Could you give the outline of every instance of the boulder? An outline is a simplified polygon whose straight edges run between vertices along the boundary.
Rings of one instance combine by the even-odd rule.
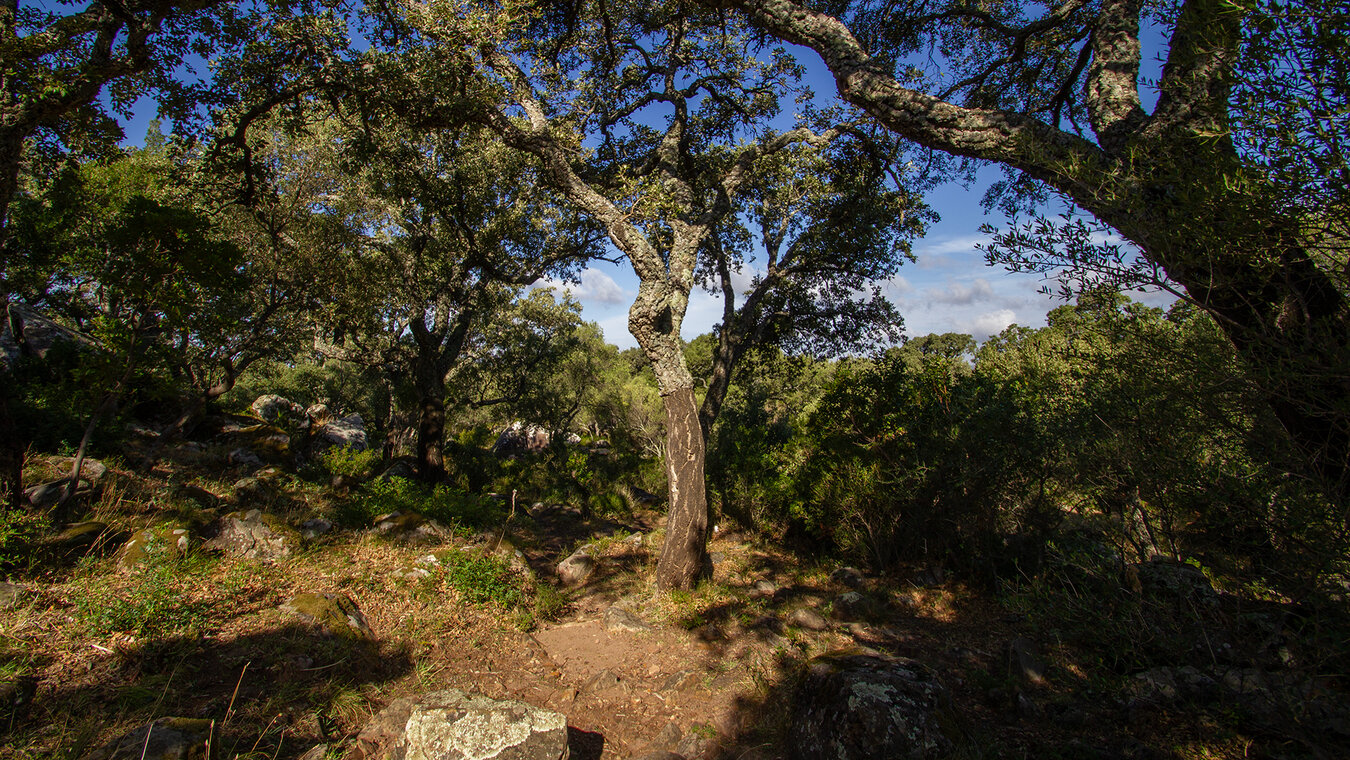
[[[265,394],[255,399],[250,408],[253,413],[260,418],[270,423],[284,422],[291,418],[298,418],[304,414],[304,407],[281,396],[274,394]]]
[[[10,302],[0,322],[0,371],[13,366],[24,354],[45,360],[49,351],[59,345],[69,345],[81,350],[96,351],[99,345],[87,336],[58,324],[29,307],[15,302]]]
[[[311,430],[312,434],[307,453],[311,459],[332,447],[344,447],[357,451],[365,451],[368,447],[368,440],[363,418],[358,413],[344,417],[329,417],[320,422],[316,422]]]
[[[934,674],[917,661],[857,651],[843,651],[818,656],[809,662],[805,674],[791,701],[787,743],[794,758],[817,760],[862,760],[866,758],[906,758],[914,760],[947,756],[954,747],[940,726],[942,714],[950,710],[948,695]]]
[[[606,630],[611,633],[621,632],[636,633],[651,631],[651,625],[635,614],[630,611],[617,606],[610,606],[603,615],[603,623]]]
[[[305,621],[320,627],[328,635],[349,639],[370,641],[374,639],[374,633],[354,601],[344,595],[330,594],[300,593],[292,598],[280,608],[295,615]]]
[[[853,590],[837,595],[832,603],[831,610],[833,616],[837,619],[844,621],[857,621],[876,616],[879,611],[878,605],[870,598]]]
[[[82,461],[79,475],[82,481],[86,481],[93,487],[98,487],[102,482],[108,471],[107,465],[97,459],[87,457]],[[74,457],[55,457],[48,460],[58,471],[68,473],[74,464]]]
[[[862,587],[864,582],[864,575],[857,569],[851,566],[847,566],[836,569],[830,576],[831,581],[837,584],[850,588],[857,589]]]
[[[45,508],[57,504],[61,498],[69,482],[69,478],[62,478],[55,481],[32,486],[24,490],[24,496],[29,505],[35,508]],[[93,493],[93,484],[88,480],[81,478],[75,490],[74,497],[80,497]]]
[[[60,533],[50,539],[51,544],[61,550],[84,550],[94,546],[109,538],[108,526],[104,523],[99,521],[84,521],[67,525]]]
[[[257,509],[228,513],[219,521],[216,535],[203,545],[208,548],[222,551],[229,555],[253,559],[274,560],[290,557],[300,546],[300,533],[279,518]]]
[[[442,525],[415,512],[405,512],[395,511],[373,519],[374,530],[387,538],[410,544],[436,543],[447,534]]]
[[[333,523],[325,518],[319,517],[307,519],[301,524],[300,529],[302,536],[307,539],[311,539],[329,532],[333,529]]]
[[[118,556],[118,567],[125,571],[135,570],[154,556],[160,554],[185,555],[190,545],[190,532],[184,527],[172,525],[165,525],[136,531],[122,547]]]
[[[1144,563],[1133,566],[1143,592],[1158,597],[1181,598],[1190,601],[1212,605],[1218,603],[1218,595],[1211,583],[1200,568],[1164,557],[1157,557]]]
[[[353,760],[471,760],[490,758],[494,760],[565,760],[568,756],[568,729],[564,715],[521,702],[496,700],[451,689],[396,700],[383,710],[361,731],[349,756]]]
[[[788,620],[789,623],[804,629],[814,631],[822,631],[827,629],[829,625],[827,620],[817,612],[808,608],[799,608],[790,613]]]
[[[556,569],[561,582],[566,585],[581,585],[595,570],[598,565],[589,552],[590,547],[588,545],[579,549],[558,564]]]
[[[195,719],[176,717],[164,717],[142,726],[105,745],[87,756],[86,760],[193,760],[206,757],[206,745],[212,733],[214,721],[207,719]]]

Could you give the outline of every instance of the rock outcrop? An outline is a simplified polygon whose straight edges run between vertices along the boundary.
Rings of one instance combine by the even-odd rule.
[[[300,546],[300,533],[279,518],[257,509],[252,509],[244,512],[233,512],[221,518],[216,536],[204,543],[205,548],[220,550],[229,555],[255,559],[274,560],[290,557]]]
[[[517,701],[500,701],[455,690],[444,690],[397,700],[383,710],[361,731],[349,756],[353,760],[476,760],[483,757],[498,760],[565,760],[569,754],[567,724],[563,715]]]
[[[916,661],[856,651],[846,651],[817,656],[808,665],[806,675],[793,697],[788,742],[794,757],[803,760],[863,760],[869,758],[906,758],[912,760],[947,756],[953,745],[940,726],[939,715],[948,708],[948,695],[932,672]]]

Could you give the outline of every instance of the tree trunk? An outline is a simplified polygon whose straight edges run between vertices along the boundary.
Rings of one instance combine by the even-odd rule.
[[[658,588],[667,589],[689,589],[711,574],[711,564],[707,554],[708,514],[705,481],[705,444],[699,419],[698,408],[691,388],[680,388],[663,395],[667,427],[667,471],[670,499],[665,538],[656,572]]]
[[[418,473],[421,479],[429,483],[442,483],[446,476],[443,454],[443,444],[446,418],[444,398],[444,389],[443,385],[438,388],[419,388],[420,404],[417,444]]]

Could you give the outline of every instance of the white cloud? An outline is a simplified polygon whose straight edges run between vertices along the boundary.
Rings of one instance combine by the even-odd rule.
[[[960,331],[971,334],[978,340],[982,340],[1001,331],[1009,325],[1016,321],[1016,313],[1011,309],[1001,309],[996,311],[983,313],[963,325]]]
[[[550,279],[543,281],[541,286],[565,291],[581,302],[611,305],[625,304],[630,300],[628,293],[609,275],[596,269],[586,269],[581,273],[580,283],[565,283]]]
[[[926,298],[931,302],[955,305],[969,305],[979,301],[985,301],[994,298],[995,294],[993,289],[988,281],[982,278],[977,278],[967,285],[960,282],[950,281],[944,289],[931,289],[925,292]]]
[[[893,298],[913,291],[913,286],[904,276],[896,275],[882,283],[883,292],[889,297]]]

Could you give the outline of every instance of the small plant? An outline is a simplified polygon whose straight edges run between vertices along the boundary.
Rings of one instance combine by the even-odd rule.
[[[319,457],[323,467],[330,475],[357,478],[369,478],[380,458],[379,454],[372,450],[360,450],[347,446],[330,448]]]
[[[342,502],[338,509],[338,521],[350,526],[368,525],[375,517],[397,511],[403,513],[414,512],[450,526],[479,529],[489,527],[501,521],[501,507],[495,501],[443,485],[428,489],[425,485],[401,478],[394,477],[365,483],[351,500]]]
[[[31,548],[36,538],[47,528],[45,519],[20,510],[0,510],[0,571],[23,566],[32,559]]]
[[[206,610],[204,604],[190,599],[189,595],[196,583],[191,577],[192,562],[178,557],[166,550],[152,552],[135,572],[126,577],[111,577],[88,583],[72,596],[78,622],[90,633],[100,635],[115,632],[127,632],[139,635],[156,635],[192,630],[200,625]]]
[[[459,591],[467,601],[476,604],[494,603],[509,609],[523,607],[526,600],[517,574],[512,571],[503,559],[452,549],[439,556],[448,584]]]

